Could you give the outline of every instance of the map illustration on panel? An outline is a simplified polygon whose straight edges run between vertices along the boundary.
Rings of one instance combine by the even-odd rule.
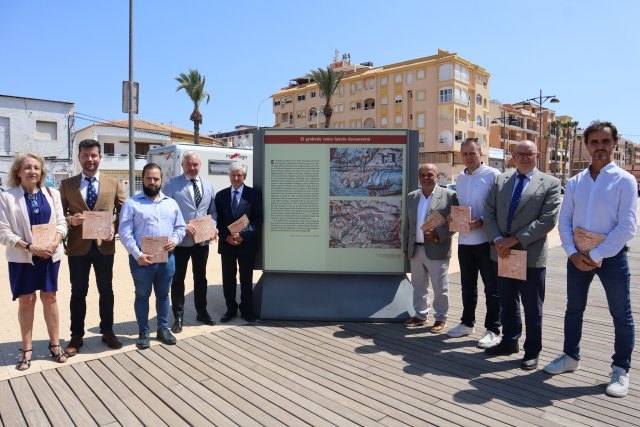
[[[401,247],[400,229],[401,225],[401,200],[332,200],[329,205],[329,227],[330,231],[329,248],[372,248],[397,249]]]
[[[402,191],[403,169],[403,150],[399,148],[330,148],[330,196],[354,196],[377,197],[400,195]]]

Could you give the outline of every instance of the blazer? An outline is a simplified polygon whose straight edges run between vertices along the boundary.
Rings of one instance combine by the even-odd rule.
[[[21,240],[32,243],[32,233],[23,188],[19,186],[0,193],[0,243],[7,246],[6,253],[7,261],[21,263],[32,263],[32,254],[19,247],[15,247],[16,243]],[[67,225],[63,214],[59,191],[53,188],[43,188],[42,192],[51,208],[51,216],[48,224],[56,224],[56,232],[65,237],[67,232]],[[52,256],[53,263],[59,261],[65,255],[62,242]]]
[[[162,191],[167,196],[174,199],[179,205],[185,224],[188,224],[190,220],[201,217],[206,215],[210,215],[215,224],[217,218],[217,214],[215,204],[215,193],[213,187],[210,182],[199,176],[203,189],[202,199],[198,208],[196,208],[194,197],[190,194],[190,189],[193,185],[191,181],[183,174],[173,178],[166,183]],[[185,234],[184,240],[177,246],[186,247],[191,247],[195,245],[195,241],[189,234]],[[200,242],[200,246],[209,245],[209,241]]]
[[[63,211],[69,229],[67,241],[67,256],[82,256],[87,254],[91,248],[92,240],[82,238],[83,225],[71,226],[71,217],[75,214],[90,210],[81,194],[80,188],[82,173],[61,181],[60,189]],[[125,191],[118,180],[101,172],[99,182],[99,194],[93,211],[105,211],[113,213],[114,229],[118,231],[118,221],[120,210],[125,200]],[[115,238],[110,241],[96,240],[97,248],[102,255],[113,255],[115,251]]]
[[[231,202],[232,198],[231,187],[228,187],[218,192],[215,197],[215,203],[218,216],[217,226],[219,234],[218,239],[218,254],[235,254],[242,253],[250,255],[255,255],[259,239],[263,217],[261,194],[256,190],[245,185],[239,203],[235,217],[231,208]],[[243,239],[242,244],[236,247],[228,244],[225,239],[231,234],[227,227],[242,216],[246,214],[250,221],[249,227],[239,234]]]
[[[558,179],[538,170],[533,175],[523,192],[512,221],[512,234],[507,233],[507,224],[509,209],[517,175],[515,171],[504,173],[496,177],[486,200],[484,215],[484,226],[491,245],[491,259],[497,262],[497,253],[493,242],[498,238],[512,235],[516,237],[520,243],[512,248],[527,250],[527,268],[534,268],[546,267],[547,258],[547,235],[555,226],[558,218],[560,203],[561,185]]]
[[[415,235],[418,222],[423,223],[425,218],[417,219],[417,212],[422,190],[418,189],[408,194],[405,212],[405,218],[403,230],[403,249],[407,254],[409,258],[413,257],[416,248],[415,243]],[[445,260],[451,257],[452,232],[449,231],[448,222],[435,229],[439,239],[438,243],[426,239],[423,247],[428,258],[434,260]],[[437,211],[445,218],[450,214],[451,206],[457,206],[458,202],[456,194],[452,190],[446,189],[436,185],[432,194],[432,199],[427,211],[427,218],[432,212]]]

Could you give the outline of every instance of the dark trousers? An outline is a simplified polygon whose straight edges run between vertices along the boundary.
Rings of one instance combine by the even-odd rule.
[[[228,312],[236,313],[238,308],[236,297],[237,281],[236,276],[239,268],[241,291],[241,301],[239,306],[241,314],[248,314],[253,312],[252,305],[253,273],[255,254],[221,254],[221,261],[223,285],[223,291]]]
[[[614,346],[613,365],[620,367],[628,371],[631,363],[631,357],[634,346],[634,325],[630,295],[630,272],[626,248],[615,256],[603,259],[601,268],[586,272],[577,269],[569,259],[567,263],[567,306],[564,323],[564,353],[576,360],[580,360],[580,344],[582,333],[583,317],[587,302],[589,288],[593,279],[597,274],[605,291],[608,307],[613,320],[614,330]]]
[[[99,295],[100,333],[113,330],[113,318],[114,298],[112,284],[114,255],[104,255],[100,253],[94,240],[88,253],[83,256],[68,256],[68,263],[70,272],[71,290],[70,308],[71,320],[71,337],[84,337],[84,324],[86,313],[86,298],[89,287],[89,277],[91,266],[93,266]]]
[[[522,323],[520,311],[520,302],[522,302],[527,332],[524,344],[525,358],[533,358],[538,356],[542,348],[542,320],[545,291],[546,268],[527,268],[525,281],[497,276],[497,263],[493,262],[494,270],[497,278],[501,308],[501,317],[503,332],[502,342],[506,344],[517,343],[522,333]]]
[[[490,244],[487,242],[476,245],[458,245],[458,257],[461,274],[461,283],[463,310],[461,323],[472,328],[475,324],[475,311],[477,306],[478,296],[478,273],[480,273],[484,286],[484,290],[486,306],[486,313],[484,325],[486,329],[500,335],[500,304],[496,277],[490,257]]]
[[[190,247],[183,247],[177,246],[174,251],[175,265],[175,273],[171,288],[171,301],[174,318],[180,317],[184,317],[185,287],[185,280],[189,259],[192,261],[192,267],[194,287],[194,304],[197,314],[203,316],[207,316],[206,304],[207,292],[207,287],[206,270],[209,251],[209,245],[195,245]]]

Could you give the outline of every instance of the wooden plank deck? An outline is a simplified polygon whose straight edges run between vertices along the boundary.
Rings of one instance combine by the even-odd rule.
[[[335,323],[276,321],[264,321],[179,340],[176,346],[153,345],[149,350],[129,352],[73,364],[0,382],[0,426],[49,425],[141,425],[342,426],[509,425],[562,426],[640,425],[640,379],[632,369],[630,393],[625,399],[604,396],[613,346],[613,329],[601,285],[595,280],[590,293],[583,335],[581,369],[575,373],[551,377],[539,369],[528,373],[519,369],[519,357],[489,358],[473,345],[483,331],[480,323],[474,336],[455,339],[428,333],[426,328],[408,329],[399,324]],[[553,248],[548,269],[541,367],[561,352],[565,301],[565,257],[561,248]],[[636,239],[629,254],[632,268],[632,305],[636,321],[640,320],[640,248],[640,239]],[[459,274],[450,275],[451,302],[450,327],[455,325],[461,312]],[[483,303],[478,304],[478,319],[483,319]],[[637,366],[638,358],[635,352],[632,365]]]

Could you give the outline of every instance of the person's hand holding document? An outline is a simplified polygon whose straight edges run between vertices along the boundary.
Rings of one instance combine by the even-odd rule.
[[[200,243],[207,240],[216,240],[217,236],[217,230],[215,226],[212,218],[209,214],[205,216],[201,217],[190,220],[186,229],[188,234],[193,237],[196,244]]]
[[[527,256],[526,250],[519,250],[511,249],[509,253],[506,257],[498,256],[498,276],[520,280],[526,280]]]
[[[432,229],[434,229],[448,222],[438,211],[433,211],[425,220],[421,227],[420,227],[422,231],[426,231]]]
[[[142,236],[141,241],[141,248],[142,254],[138,260],[139,265],[150,265],[154,263],[164,263],[168,262],[168,254],[170,246],[176,247],[171,240],[166,236]]]

